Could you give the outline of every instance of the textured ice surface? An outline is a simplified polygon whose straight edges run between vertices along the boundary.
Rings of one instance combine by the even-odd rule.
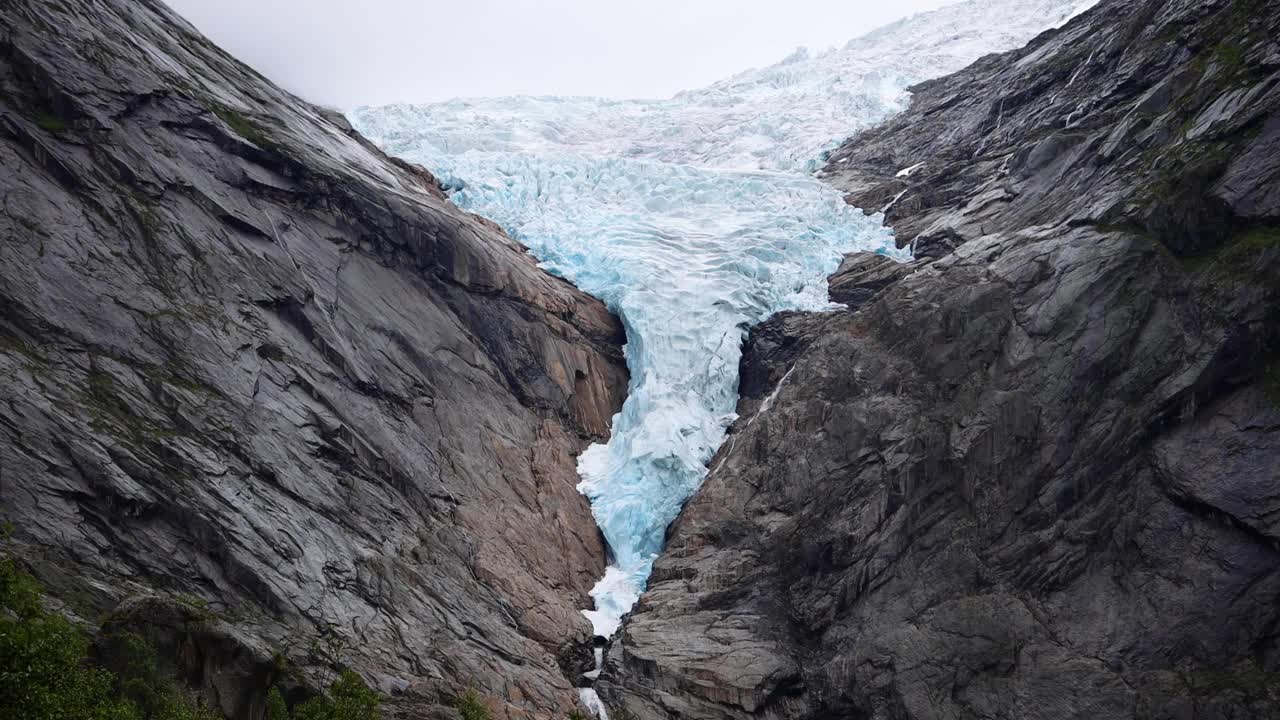
[[[1093,4],[1095,0],[988,0],[963,3],[905,19],[848,42],[845,47],[812,54],[802,49],[774,66],[750,70],[703,88],[662,100],[619,100],[585,97],[511,97],[455,100],[427,105],[394,105],[355,111],[362,128],[399,151],[412,150],[432,159],[463,154],[469,150],[516,153],[572,152],[594,157],[638,158],[721,168],[788,170],[813,168],[824,150],[904,107],[907,85],[960,69],[984,54],[1013,48]]]
[[[1017,46],[1083,8],[1079,0],[990,0],[970,2],[904,20],[814,57],[800,50],[777,65],[746,72],[706,88],[659,101],[516,97],[357,109],[350,115],[355,126],[391,153],[425,165],[449,185],[458,204],[497,221],[555,272],[606,302],[626,323],[631,387],[608,444],[592,446],[580,459],[581,486],[613,553],[613,563],[593,592],[597,609],[587,612],[599,634],[610,635],[641,593],[667,526],[700,482],[734,415],[741,344],[749,326],[780,310],[827,308],[825,279],[845,252],[859,249],[898,254],[880,222],[845,205],[837,193],[805,174],[817,165],[825,148],[903,108],[908,84],[957,70],[983,54]]]

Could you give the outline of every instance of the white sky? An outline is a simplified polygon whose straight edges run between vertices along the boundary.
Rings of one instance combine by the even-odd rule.
[[[853,37],[903,16],[949,4],[950,0],[567,0],[166,0],[219,45],[280,84],[310,100],[346,108],[367,104],[433,101],[465,96],[533,95],[596,95],[622,98],[661,97],[702,86],[747,68],[773,64],[801,45],[815,50],[842,45]]]

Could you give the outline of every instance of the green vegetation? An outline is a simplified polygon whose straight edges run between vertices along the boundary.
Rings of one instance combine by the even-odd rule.
[[[314,697],[296,705],[291,711],[278,687],[272,687],[268,693],[264,720],[381,720],[380,696],[368,687],[356,672],[343,671],[330,686],[327,694]],[[278,651],[273,657],[277,670],[284,674],[289,667],[289,661]]]
[[[37,111],[34,115],[33,120],[43,129],[50,132],[60,132],[65,130],[70,126],[67,122],[61,118],[49,112]]]
[[[1232,276],[1246,278],[1254,271],[1258,260],[1264,252],[1280,247],[1280,228],[1269,226],[1259,226],[1234,234],[1228,242],[1220,247],[1206,253],[1181,259],[1184,266],[1189,272],[1210,269]]]
[[[91,658],[91,641],[88,633],[59,614],[46,611],[43,606],[43,592],[38,582],[8,554],[0,559],[0,720],[215,720],[219,717],[180,689],[158,678],[153,650],[141,637],[129,633],[107,640],[101,658]],[[116,674],[105,668],[118,662]]]
[[[270,147],[270,142],[261,125],[245,115],[229,108],[221,107],[215,107],[213,111],[228,127],[243,138],[263,148]]]
[[[1182,674],[1182,679],[1186,686],[1197,695],[1211,697],[1226,693],[1238,693],[1247,697],[1261,699],[1268,698],[1272,699],[1280,696],[1280,673],[1267,671],[1250,661],[1242,661],[1230,666],[1207,668],[1198,668]]]
[[[140,445],[177,436],[172,426],[138,414],[125,396],[125,388],[110,373],[96,368],[87,374],[85,390],[80,394],[90,415],[89,426],[96,431],[110,434],[122,440]]]
[[[61,615],[44,609],[43,591],[38,581],[7,553],[0,556],[0,720],[220,720],[221,716],[201,704],[196,698],[160,675],[154,648],[141,636],[132,632],[106,633],[93,643],[89,632]],[[380,696],[350,670],[342,672],[325,693],[300,703],[290,711],[279,689],[272,688],[267,699],[266,720],[381,720]],[[201,617],[217,617],[204,600],[181,595],[175,600]],[[472,701],[485,715],[463,715],[469,720],[488,719],[487,713],[472,694]],[[272,657],[279,671],[289,665],[281,652]],[[0,527],[0,537],[8,538],[11,527]]]
[[[1234,70],[1242,66],[1244,62],[1244,48],[1238,43],[1224,41],[1213,48],[1213,55],[1214,59],[1229,68]]]
[[[154,649],[139,634],[126,632],[104,638],[100,644],[96,660],[105,667],[113,668],[116,673],[116,690],[137,710],[137,717],[146,720],[216,720],[222,716],[200,704],[193,697],[159,675]]]
[[[293,720],[379,720],[382,716],[380,709],[380,699],[377,693],[366,686],[360,676],[348,669],[330,686],[328,694],[317,696],[295,707],[289,717]],[[275,712],[279,713],[280,702]]]
[[[1226,87],[1247,82],[1256,71],[1251,72],[1245,61],[1248,48],[1267,42],[1264,24],[1252,22],[1256,18],[1265,16],[1266,8],[1265,0],[1242,0],[1226,4],[1222,11],[1211,17],[1197,27],[1199,38],[1205,41],[1204,49],[1193,61],[1192,67],[1203,73],[1208,65],[1215,64],[1223,70],[1222,85]]]
[[[1265,251],[1273,248],[1280,247],[1280,228],[1270,227],[1256,227],[1238,234],[1232,240],[1221,252],[1221,256],[1224,261],[1231,263],[1251,263],[1257,260],[1258,256]]]
[[[289,720],[289,715],[286,703],[278,689],[273,687],[269,692],[267,702],[264,720]]]
[[[465,694],[454,701],[453,706],[460,714],[463,720],[490,720],[491,716],[488,709],[480,699],[474,687],[470,687]]]
[[[273,687],[268,694],[264,720],[381,720],[380,697],[376,692],[367,687],[357,673],[348,670],[343,672],[331,685],[327,695],[316,696],[296,705],[291,712],[279,688]]]
[[[223,619],[220,614],[213,610],[208,601],[203,598],[187,594],[178,594],[172,598],[177,603],[190,612],[197,622],[206,623],[213,622],[217,620]]]

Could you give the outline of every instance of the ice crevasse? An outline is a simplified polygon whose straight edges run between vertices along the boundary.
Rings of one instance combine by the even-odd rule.
[[[1014,48],[1093,4],[1076,0],[974,0],[908,18],[815,56],[801,50],[779,63],[664,100],[538,97],[498,98],[356,109],[349,114],[354,126],[392,154],[424,165],[444,181],[456,203],[497,222],[532,251],[545,267],[605,302],[625,323],[631,388],[607,444],[593,445],[579,458],[580,483],[612,553],[610,568],[592,593],[596,607],[586,612],[599,635],[610,636],[642,592],[667,527],[702,480],[734,417],[742,342],[750,326],[779,311],[828,309],[826,278],[845,253],[862,249],[904,258],[878,216],[867,217],[809,174],[827,149],[906,106],[908,85],[957,70],[984,54]]]

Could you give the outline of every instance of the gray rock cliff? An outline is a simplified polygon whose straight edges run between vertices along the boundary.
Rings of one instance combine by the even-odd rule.
[[[703,486],[672,527],[648,588],[610,649],[599,689],[618,717],[703,719],[786,718],[966,719],[971,718],[1280,718],[1280,186],[1280,3],[1252,0],[1109,0],[1020,50],[982,60],[957,74],[918,86],[909,112],[839,148],[823,175],[870,212],[884,207],[901,243],[914,245],[918,260],[903,267],[865,256],[851,256],[832,279],[832,293],[849,311],[777,316],[754,330],[744,357],[740,417]],[[899,169],[924,165],[904,180]]]
[[[626,387],[621,325],[600,303],[541,271],[523,248],[492,225],[451,205],[425,170],[385,157],[337,115],[291,96],[213,46],[158,0],[13,0],[0,9],[0,518],[16,527],[12,544],[54,595],[86,618],[114,611],[115,621],[148,626],[159,647],[193,645],[212,666],[188,668],[232,718],[258,717],[275,653],[316,681],[343,663],[395,696],[392,712],[425,717],[470,683],[493,700],[495,717],[562,718],[577,698],[560,666],[591,633],[579,611],[606,561],[602,542],[577,484],[574,457],[588,442],[605,437]],[[197,633],[186,623],[193,611],[204,618]]]

